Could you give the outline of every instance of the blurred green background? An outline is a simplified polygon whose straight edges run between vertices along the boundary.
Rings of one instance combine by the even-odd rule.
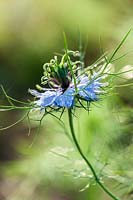
[[[56,0],[52,1],[44,0],[25,0],[21,1],[15,0],[0,0],[0,84],[2,84],[9,95],[20,100],[32,99],[28,92],[28,88],[35,88],[36,83],[40,84],[40,80],[43,70],[42,68],[43,64],[53,57],[54,53],[61,53],[64,47],[62,31],[66,32],[69,49],[76,50],[79,48],[79,30],[81,33],[83,44],[88,43],[85,60],[88,65],[92,64],[102,53],[102,51],[113,50],[123,37],[133,26],[133,0],[112,0],[108,1],[102,0]],[[31,127],[31,133],[28,137],[28,123],[26,120],[13,128],[0,132],[0,200],[89,200],[109,200],[110,198],[95,185],[90,172],[86,171],[86,167],[74,150],[72,145],[68,140],[64,133],[64,129],[55,118],[48,116],[44,121],[38,135],[36,136],[38,124],[32,122]],[[124,200],[133,199],[133,172],[132,168],[133,164],[133,147],[132,120],[133,122],[132,103],[133,96],[131,86],[127,87],[118,88],[114,91],[117,95],[107,97],[104,101],[92,106],[89,116],[85,111],[76,111],[78,117],[75,121],[75,125],[77,132],[77,136],[84,151],[97,170],[97,173],[102,175],[105,182],[111,189],[115,193]],[[126,70],[133,66],[133,34],[132,31],[116,57],[128,52],[125,57],[119,60],[115,64],[116,70],[126,66]],[[14,122],[22,116],[23,112],[10,112],[0,112],[0,126],[5,126]],[[131,83],[132,73],[126,73],[123,77],[118,79],[116,84],[123,84]],[[0,104],[6,104],[6,100],[1,90],[0,93]],[[89,182],[90,184],[89,189],[80,192]],[[67,125],[67,114],[65,114],[63,119]],[[88,182],[87,173],[90,180]],[[39,117],[36,113],[35,118]],[[33,143],[32,147],[29,146]]]

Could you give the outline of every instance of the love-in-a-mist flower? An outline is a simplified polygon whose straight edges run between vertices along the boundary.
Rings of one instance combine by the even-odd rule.
[[[76,104],[78,101],[82,100],[88,102],[96,101],[99,100],[100,96],[104,91],[104,87],[108,85],[108,83],[104,82],[105,76],[103,72],[104,64],[100,65],[97,70],[97,65],[96,65],[84,68],[83,69],[84,63],[80,61],[80,52],[69,51],[63,55],[60,61],[58,59],[56,55],[49,63],[44,64],[44,75],[41,80],[41,85],[46,85],[44,89],[44,87],[39,87],[41,88],[41,92],[36,91],[38,90],[33,90],[29,89],[30,93],[38,99],[35,102],[36,106],[40,107],[41,108],[52,107],[59,108],[63,107],[68,108],[73,108]]]

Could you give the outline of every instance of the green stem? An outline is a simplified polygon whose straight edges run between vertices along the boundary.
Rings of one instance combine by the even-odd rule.
[[[93,167],[84,154],[79,144],[75,135],[73,123],[73,118],[72,114],[71,109],[68,109],[68,115],[70,128],[73,140],[75,144],[78,151],[83,159],[86,163],[90,169],[94,176],[95,180],[98,184],[111,198],[115,200],[121,200],[118,198],[113,194],[112,193],[107,187],[103,185],[96,173]]]

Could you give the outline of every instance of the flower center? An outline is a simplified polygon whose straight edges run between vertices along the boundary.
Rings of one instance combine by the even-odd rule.
[[[58,88],[62,89],[62,92],[65,92],[70,85],[71,81],[72,83],[72,71],[73,73],[73,74],[77,74],[78,70],[79,70],[79,66],[83,65],[82,64],[81,61],[72,61],[71,56],[74,57],[75,57],[79,56],[79,52],[77,55],[77,52],[70,51],[68,52],[62,56],[61,60],[58,60],[56,55],[53,60],[52,58],[49,63],[44,64],[43,69],[44,67],[44,75],[41,80],[41,84],[45,85],[47,84],[51,87],[57,89],[55,88],[59,89]]]

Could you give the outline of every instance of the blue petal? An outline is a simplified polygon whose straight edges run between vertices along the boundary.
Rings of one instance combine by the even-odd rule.
[[[88,79],[89,80],[87,75],[82,75],[80,76],[79,77],[80,85],[83,84],[84,84],[88,83]]]
[[[47,91],[43,93],[40,93],[35,90],[29,90],[30,93],[40,99],[35,102],[36,104],[37,105],[41,107],[43,107],[52,106],[55,100],[61,93],[60,91]]]
[[[43,107],[52,106],[53,105],[55,100],[59,95],[61,93],[53,91],[48,91],[44,93],[43,93],[41,98],[37,101],[37,105]]]
[[[81,78],[81,81],[78,85],[78,89],[79,89],[78,93],[81,98],[83,98],[88,101],[97,101],[98,99],[98,98],[95,91],[99,89],[101,85],[101,83],[96,80],[91,81],[93,82],[89,81],[89,80],[87,76],[84,76],[82,80]]]
[[[42,96],[42,94],[35,90],[29,89],[28,92],[34,96],[38,98]]]
[[[94,101],[98,100],[98,98],[96,94],[93,89],[88,87],[89,88],[84,88],[80,89],[78,93],[80,94],[78,95],[88,101]]]
[[[73,107],[74,103],[74,97],[75,89],[73,88],[68,88],[64,93],[60,95],[56,98],[54,103],[55,103],[56,106],[60,107],[64,107],[68,108]]]

